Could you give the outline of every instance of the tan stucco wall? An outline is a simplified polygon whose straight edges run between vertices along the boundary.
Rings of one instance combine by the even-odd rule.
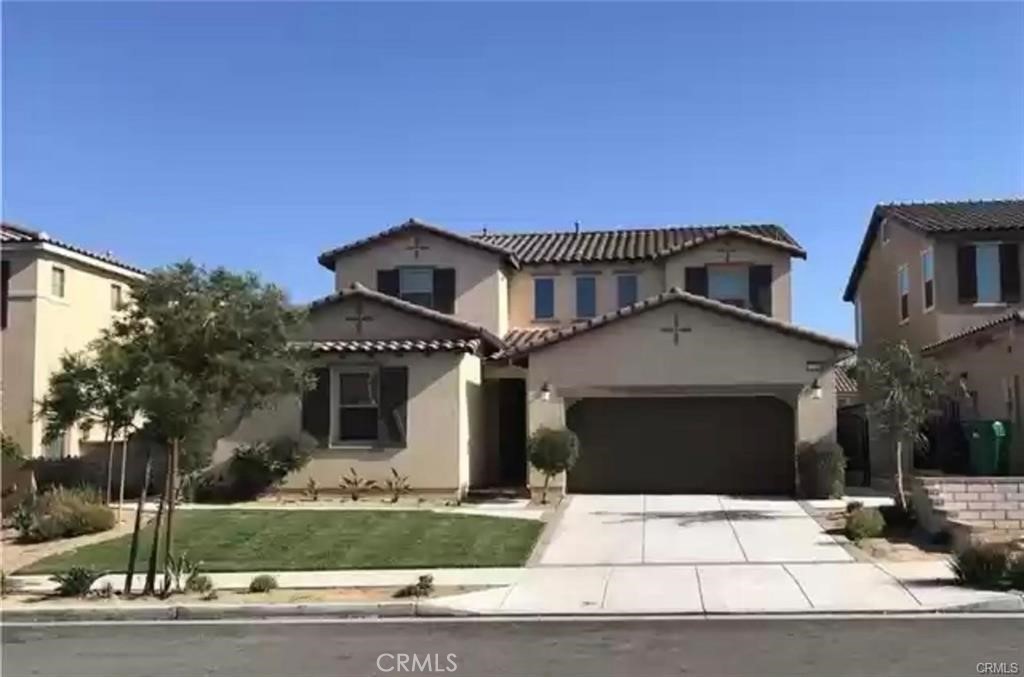
[[[27,454],[42,455],[42,423],[32,419],[36,402],[45,394],[52,371],[59,366],[60,355],[85,349],[113,319],[114,311],[111,307],[111,284],[121,284],[125,300],[129,300],[129,284],[140,276],[126,271],[122,274],[100,265],[94,266],[78,255],[63,256],[60,251],[49,246],[42,250],[4,250],[4,258],[12,259],[12,271],[9,325],[3,332],[4,348],[3,384],[4,392],[4,429],[12,434]],[[59,299],[51,294],[51,278],[54,265],[65,270],[65,296]],[[76,428],[68,432],[66,452],[77,456],[81,432]],[[87,439],[102,439],[103,431],[94,427]]]
[[[360,338],[371,339],[418,338],[448,338],[460,335],[458,330],[431,320],[406,313],[374,301],[349,298],[319,307],[310,312],[302,334],[305,339],[323,341]],[[373,318],[364,322],[362,332],[357,332],[357,323],[351,319],[357,316],[357,306],[361,300],[363,316]]]
[[[966,371],[968,389],[977,393],[977,417],[984,419],[1008,419],[1013,423],[1014,433],[1013,451],[1011,455],[1011,471],[1024,474],[1024,402],[1011,402],[1009,407],[1005,393],[1008,385],[1013,393],[1018,389],[1017,399],[1024,395],[1024,328],[1008,326],[1000,330],[989,332],[974,339],[962,340],[932,355],[954,379]],[[965,418],[976,415],[966,410],[961,410]]]
[[[474,356],[468,355],[459,363],[459,389],[460,401],[459,438],[461,463],[460,486],[464,488],[480,484],[484,479],[488,465],[487,454],[497,454],[497,448],[489,448],[485,427],[485,404],[482,371],[482,361]]]
[[[791,255],[774,247],[764,246],[741,237],[725,237],[683,252],[665,261],[664,266],[664,276],[666,287],[678,287],[685,290],[685,267],[690,266],[702,266],[710,264],[732,263],[754,265],[772,265],[772,316],[787,322],[791,321]],[[730,250],[726,261],[726,249]]]
[[[421,490],[455,491],[466,486],[471,435],[462,433],[462,422],[469,419],[463,410],[468,404],[467,388],[462,382],[462,376],[471,377],[479,368],[479,358],[455,353],[438,353],[427,356],[415,354],[405,355],[355,356],[334,360],[323,360],[323,365],[353,365],[407,366],[409,370],[409,398],[407,406],[407,446],[403,448],[387,448],[356,446],[317,449],[312,460],[304,469],[288,476],[284,489],[302,490],[312,476],[323,490],[338,490],[340,477],[352,467],[363,477],[382,483],[390,474],[390,467],[408,478],[413,488]],[[215,461],[225,461],[238,444],[254,442],[282,434],[297,435],[301,432],[301,413],[299,397],[288,397],[275,407],[254,413],[227,437],[219,441]]]
[[[779,397],[794,406],[798,440],[835,439],[836,409],[833,363],[842,356],[831,348],[678,302],[623,320],[531,354],[527,383],[529,429],[564,426],[565,408],[575,397],[598,396],[655,396],[746,395],[765,394]],[[676,312],[682,325],[692,328],[692,333],[682,335],[678,346],[660,329],[671,325]],[[812,398],[810,387],[817,377],[824,393],[820,401]],[[552,387],[551,399],[545,403],[540,394],[544,382]],[[826,370],[820,373],[808,370],[808,361],[824,363]],[[536,487],[543,477],[531,471],[531,485]]]
[[[415,233],[411,232],[382,240],[340,256],[335,263],[335,289],[339,290],[357,281],[371,289],[377,289],[377,271],[404,266],[430,266],[456,269],[456,286],[455,315],[461,319],[478,324],[500,336],[507,328],[506,313],[502,312],[499,300],[504,293],[501,257],[488,252],[422,231],[416,231],[420,243],[429,247],[416,257],[409,248]]]

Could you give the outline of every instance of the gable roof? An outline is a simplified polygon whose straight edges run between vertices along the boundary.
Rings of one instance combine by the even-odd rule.
[[[920,232],[935,235],[970,232],[989,232],[1015,230],[1024,231],[1024,199],[1013,198],[1001,200],[878,204],[874,209],[843,295],[844,301],[852,301],[881,223],[887,219],[895,219],[905,226]]]
[[[996,318],[980,324],[973,326],[951,335],[939,341],[926,345],[922,347],[922,352],[925,353],[933,352],[939,349],[985,331],[1010,323],[1019,324],[1024,324],[1024,310],[1015,310]]]
[[[845,351],[852,351],[856,347],[847,341],[822,334],[741,308],[689,293],[675,287],[670,290],[608,313],[568,327],[548,330],[538,330],[529,336],[523,329],[514,339],[515,343],[495,357],[514,358],[563,341],[638,314],[675,302],[683,303],[783,333]]]
[[[415,304],[369,289],[361,284],[355,283],[349,287],[320,299],[315,300],[308,305],[308,311],[313,312],[324,307],[336,304],[349,299],[364,299],[384,305],[403,313],[419,317],[466,332],[478,338],[496,350],[504,349],[505,345],[502,340],[481,326],[432,309]]]
[[[372,244],[416,230],[421,231],[490,253],[500,257],[514,267],[518,267],[519,263],[513,254],[505,249],[416,219],[412,218],[396,226],[387,229],[373,235],[327,251],[321,254],[318,258],[319,264],[333,271],[336,259],[340,256],[368,246]]]
[[[838,364],[835,370],[835,389],[838,394],[847,395],[856,395],[859,391],[858,383],[849,372],[847,367]]]
[[[106,264],[118,267],[138,275],[146,275],[147,271],[114,258],[110,253],[97,253],[50,237],[47,233],[3,221],[0,225],[0,242],[5,246],[34,245],[49,244]]]
[[[511,251],[522,264],[572,263],[653,260],[670,256],[685,250],[728,236],[737,236],[784,250],[797,257],[806,258],[806,253],[784,229],[777,225],[766,224],[760,225],[684,226],[668,226],[634,229],[516,233],[490,233],[473,235],[474,240]]]

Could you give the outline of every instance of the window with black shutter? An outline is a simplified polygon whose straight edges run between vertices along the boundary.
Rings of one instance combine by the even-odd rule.
[[[399,271],[396,269],[390,269],[386,270],[377,270],[377,290],[382,293],[395,297],[399,297]]]
[[[976,259],[975,247],[971,244],[957,247],[957,265],[958,297],[959,303],[975,303],[978,297],[977,288]]]
[[[440,312],[451,314],[455,313],[455,294],[456,272],[454,268],[438,268],[433,270],[433,308]]]
[[[391,447],[406,447],[408,384],[408,368],[404,366],[395,367],[383,367],[380,371],[380,442],[384,445]]]
[[[999,261],[1001,285],[1001,300],[1005,303],[1018,303],[1021,299],[1021,270],[1018,243],[1002,243],[999,249]]]
[[[325,447],[329,446],[330,436],[331,408],[331,393],[330,370],[325,367],[312,370],[311,376],[314,386],[303,394],[301,410],[301,422],[302,430],[317,440],[319,446]]]
[[[772,277],[772,265],[754,265],[749,268],[749,293],[752,311],[768,316],[772,316],[772,295],[771,291]]]
[[[685,290],[690,293],[702,296],[707,296],[708,288],[708,280],[707,269],[703,266],[699,267],[686,267],[685,272]]]
[[[8,324],[9,300],[10,288],[11,268],[10,261],[2,261],[0,264],[0,328],[6,328]]]

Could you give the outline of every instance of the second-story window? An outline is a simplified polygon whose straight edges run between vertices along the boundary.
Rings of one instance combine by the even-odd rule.
[[[897,274],[898,280],[898,291],[899,317],[901,322],[905,321],[909,319],[909,273],[907,264],[904,264],[899,267]]]
[[[110,291],[110,304],[112,310],[120,310],[123,304],[123,289],[121,285],[117,284],[111,284]]]
[[[58,298],[64,298],[66,289],[66,273],[64,269],[56,266],[53,266],[51,273],[51,295]]]
[[[0,264],[0,305],[0,328],[6,328],[8,324],[9,301],[10,291],[10,281],[12,273],[10,261],[3,261]]]
[[[744,308],[750,307],[749,280],[749,267],[740,265],[713,265],[707,267],[708,297],[729,304]]]
[[[1019,248],[1018,243],[1001,243],[986,242],[958,247],[957,254],[958,299],[962,303],[1018,303],[1021,299],[1021,272]]]
[[[427,307],[433,307],[433,269],[424,267],[404,267],[399,269],[399,298],[406,301]]]
[[[623,274],[616,275],[618,308],[624,307],[638,302],[638,276],[635,274]]]
[[[921,260],[922,264],[922,288],[923,310],[928,311],[934,307],[934,251],[930,248],[923,251]]]
[[[596,278],[589,275],[581,275],[576,277],[576,318],[590,318],[596,316]]]
[[[456,272],[454,268],[438,268],[422,266],[412,266],[377,270],[377,289],[382,293],[445,313],[451,314],[455,312]]]
[[[549,319],[553,319],[555,315],[554,292],[554,279],[549,277],[539,277],[534,279],[534,318],[542,320]]]

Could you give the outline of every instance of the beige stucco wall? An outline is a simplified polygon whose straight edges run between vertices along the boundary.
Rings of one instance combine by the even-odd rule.
[[[576,337],[531,354],[527,383],[529,429],[564,426],[565,408],[574,398],[592,396],[649,396],[772,395],[794,405],[798,441],[835,438],[836,412],[833,365],[842,355],[832,348],[681,303],[669,304]],[[671,336],[660,329],[671,325],[676,312],[682,325],[693,329],[675,345]],[[817,378],[824,394],[820,400],[813,399],[810,387]],[[549,402],[541,399],[541,388],[547,382],[552,390]],[[809,370],[808,361],[825,365],[822,373]],[[543,478],[531,471],[531,485],[536,487]]]
[[[423,231],[412,231],[379,241],[340,256],[335,262],[335,289],[339,290],[357,281],[371,289],[377,289],[377,271],[404,266],[420,266],[454,268],[456,281],[455,315],[461,319],[478,324],[500,336],[507,329],[507,313],[503,312],[499,299],[506,293],[503,284],[502,261],[500,256]],[[414,234],[428,249],[420,251],[418,258],[410,248]]]
[[[466,333],[428,319],[409,314],[375,301],[349,297],[315,309],[309,315],[302,333],[304,339],[325,341],[344,339],[449,338]],[[364,322],[362,332],[357,332],[357,323],[354,319],[361,302],[363,317],[373,318]]]
[[[789,253],[773,247],[765,246],[741,237],[725,237],[686,251],[664,261],[664,276],[666,287],[678,287],[685,290],[685,267],[726,263],[772,266],[772,316],[787,322],[791,321],[791,257]]]
[[[43,454],[41,421],[33,420],[35,403],[46,393],[50,376],[64,353],[82,351],[110,324],[115,314],[111,306],[111,284],[121,284],[125,300],[129,300],[129,285],[141,275],[90,260],[85,257],[48,245],[33,249],[6,249],[3,256],[12,260],[12,277],[10,289],[9,326],[3,332],[3,368],[4,430],[13,435],[26,453],[36,456]],[[51,294],[52,270],[56,266],[65,270],[65,296],[59,299]],[[82,435],[76,427],[68,432],[65,452],[77,456]],[[102,439],[103,431],[94,427],[87,439]]]
[[[460,401],[459,438],[461,465],[460,486],[464,488],[482,484],[488,466],[487,454],[497,454],[497,449],[489,447],[485,429],[485,404],[482,371],[482,362],[478,357],[467,355],[459,363],[459,393]]]
[[[413,354],[405,355],[356,356],[323,360],[322,366],[343,365],[407,366],[409,371],[409,398],[407,406],[407,446],[403,448],[388,448],[354,445],[317,449],[312,460],[304,469],[289,476],[282,488],[301,491],[312,476],[323,491],[338,490],[340,477],[354,467],[360,476],[382,483],[390,474],[390,467],[408,478],[413,488],[420,490],[455,491],[465,488],[468,480],[468,458],[472,446],[471,435],[463,432],[463,423],[469,419],[464,409],[470,405],[467,387],[461,378],[479,371],[479,358],[456,353],[438,353],[430,355]],[[299,397],[288,397],[274,407],[256,412],[242,423],[234,432],[218,442],[217,461],[226,460],[238,444],[255,442],[279,435],[298,435],[301,431],[301,408]]]

